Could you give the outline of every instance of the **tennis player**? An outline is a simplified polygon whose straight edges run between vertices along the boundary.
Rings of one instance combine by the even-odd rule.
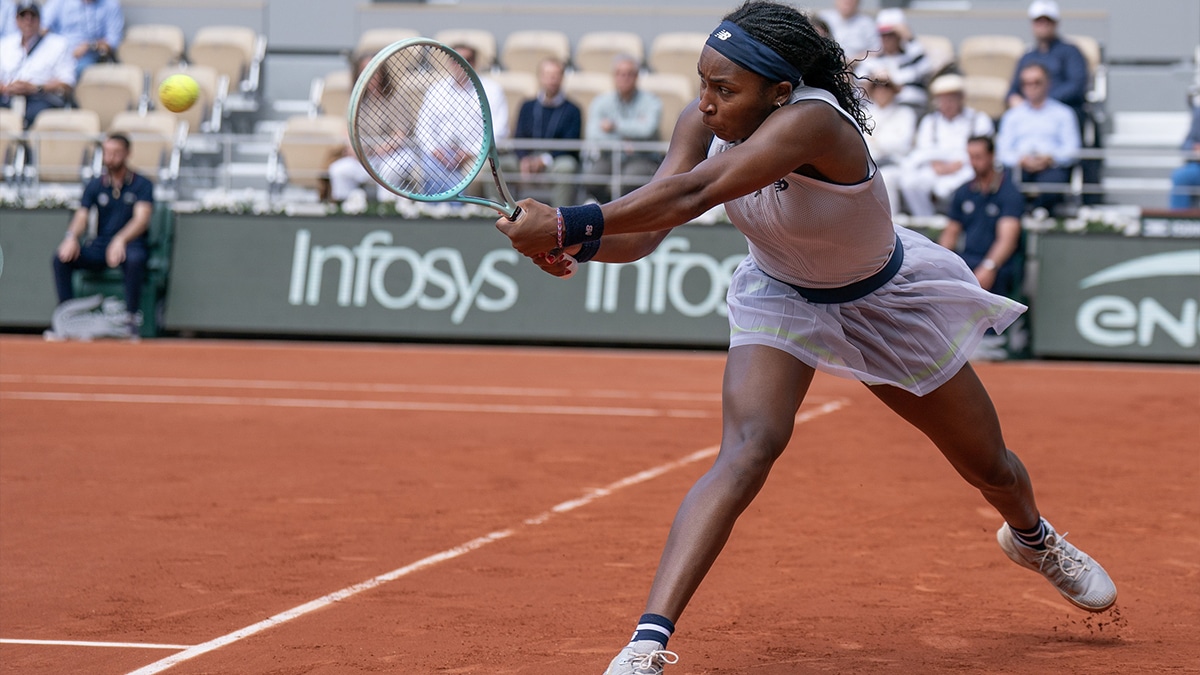
[[[560,247],[581,261],[629,262],[650,254],[670,230],[723,203],[733,224],[747,237],[750,254],[734,272],[727,298],[731,337],[723,388],[724,414],[721,448],[713,467],[690,489],[675,517],[645,608],[630,643],[612,660],[606,675],[656,674],[679,657],[665,648],[679,617],[725,543],[736,520],[758,492],[793,433],[794,418],[817,369],[864,382],[881,401],[928,436],[958,472],[997,510],[1004,520],[996,535],[1003,551],[1015,563],[1043,574],[1068,601],[1088,611],[1103,611],[1116,601],[1116,588],[1104,569],[1054,530],[1040,514],[1026,469],[1006,446],[995,409],[967,359],[987,329],[1004,330],[1027,308],[1016,302],[984,291],[959,257],[917,233],[893,225],[885,188],[863,140],[869,126],[839,45],[817,33],[803,13],[777,2],[751,1],[732,12],[712,33],[698,61],[701,97],[680,116],[665,161],[651,183],[607,204],[555,209],[531,200],[520,202],[525,214],[515,222],[496,221],[515,247],[553,275],[563,275],[566,263],[538,258]]]

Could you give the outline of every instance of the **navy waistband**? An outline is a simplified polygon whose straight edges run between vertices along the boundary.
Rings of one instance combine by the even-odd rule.
[[[865,297],[881,287],[894,277],[901,267],[904,257],[904,250],[900,239],[897,234],[894,249],[888,261],[882,269],[866,278],[842,287],[832,288],[810,288],[787,284],[808,301],[819,304],[836,304],[850,302]]]

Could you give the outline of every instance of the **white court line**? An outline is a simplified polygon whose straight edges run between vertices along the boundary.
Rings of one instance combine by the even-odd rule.
[[[189,645],[154,644],[148,643],[93,642],[89,641],[47,640],[17,639],[0,639],[0,644],[44,645],[59,646],[92,647],[119,648],[156,649],[173,650],[182,650],[189,649]]]
[[[9,391],[0,391],[0,399],[69,402],[88,402],[142,404],[167,404],[277,407],[441,412],[634,417],[707,418],[719,416],[719,411],[622,407],[494,404],[460,404],[444,402],[405,402],[397,401],[216,396],[56,392]]]
[[[25,375],[3,374],[0,378],[0,383],[20,384],[27,383],[66,385],[243,389],[264,389],[322,391],[359,391],[397,393],[442,394],[473,396],[488,396],[560,398],[570,396],[583,396],[601,398],[720,401],[720,394],[711,392],[633,391],[592,389],[586,390],[558,388],[502,387],[435,385],[411,385],[392,383],[330,382],[249,379],[55,375]]]
[[[189,648],[131,672],[126,675],[154,675],[179,664],[353,596],[415,572],[458,557],[516,534],[520,525],[488,534],[442,552],[430,556],[406,566],[343,589],[296,607],[249,626]],[[713,446],[692,453],[682,458],[621,479],[603,488],[594,489],[583,497],[558,504],[542,514],[522,521],[524,526],[535,526],[543,524],[556,515],[580,508],[622,489],[650,480],[673,470],[717,454],[720,446]],[[795,416],[798,424],[836,411],[848,404],[843,400],[836,400]]]

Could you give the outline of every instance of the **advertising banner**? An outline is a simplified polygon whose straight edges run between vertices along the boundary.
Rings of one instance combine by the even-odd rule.
[[[1036,300],[1033,304],[1034,352],[1036,356],[1095,357],[1129,360],[1200,361],[1200,347],[1197,342],[1200,300],[1200,239],[1170,239],[1091,235],[1085,236],[1048,234],[1040,237],[1038,246],[1039,276]]]
[[[29,210],[24,209],[0,210],[0,326],[29,329],[49,327],[52,314],[57,304],[52,265],[52,260],[58,247],[65,235],[72,212],[64,209]]]

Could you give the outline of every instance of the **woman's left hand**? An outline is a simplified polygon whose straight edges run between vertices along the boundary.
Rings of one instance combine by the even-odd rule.
[[[558,248],[557,221],[556,209],[532,199],[525,199],[518,203],[521,213],[515,221],[510,221],[503,216],[496,221],[496,227],[509,238],[514,248],[527,257],[535,258]]]

